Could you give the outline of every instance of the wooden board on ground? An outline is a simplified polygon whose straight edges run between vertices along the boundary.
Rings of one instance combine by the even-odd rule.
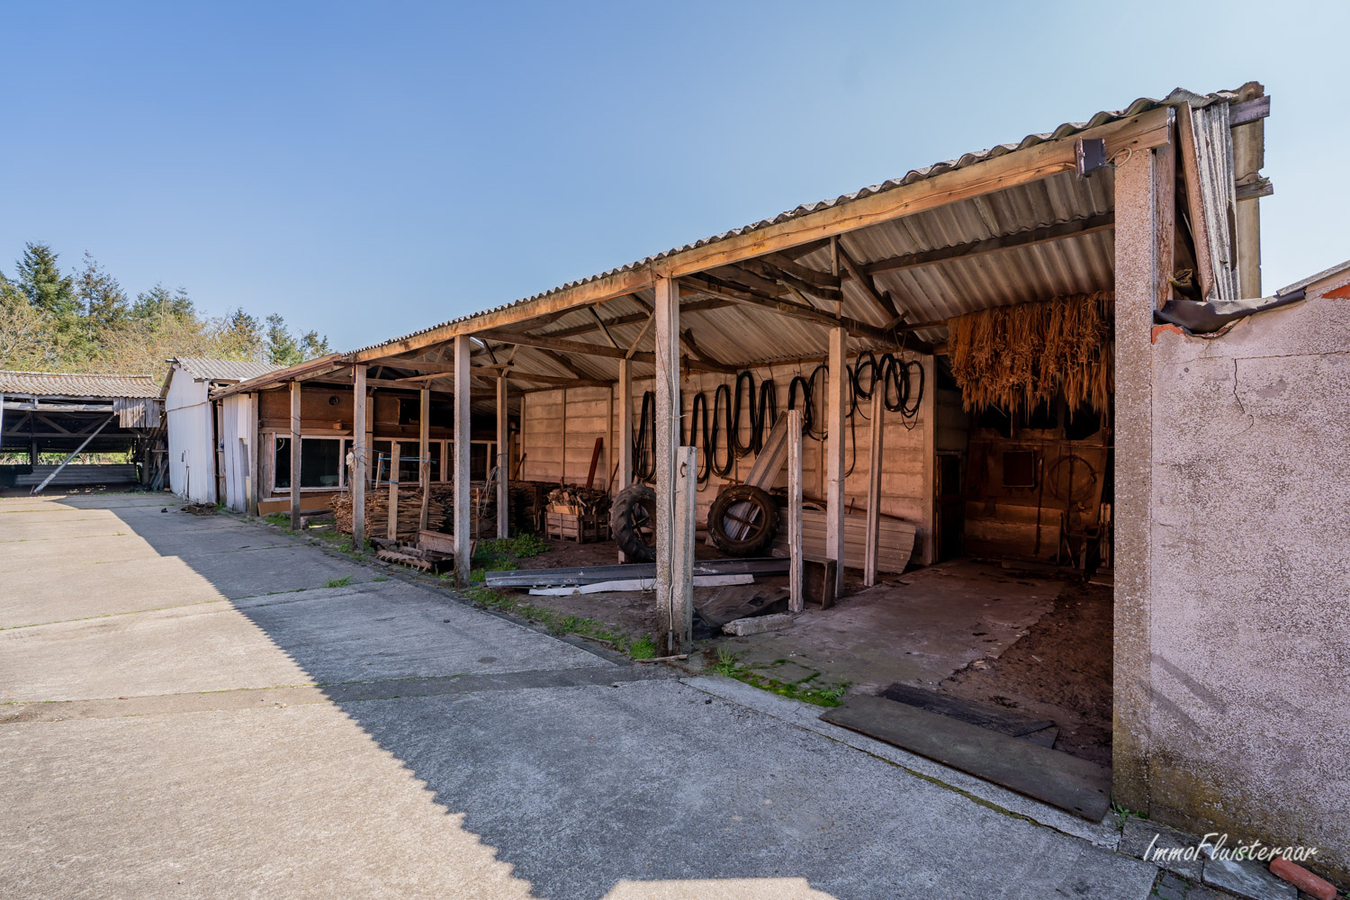
[[[910,685],[894,683],[879,694],[885,698],[949,717],[1010,736],[1032,741],[1046,747],[1052,747],[1058,730],[1050,720],[1036,719],[1005,709],[992,707]]]
[[[822,720],[856,731],[1065,810],[1096,823],[1101,821],[1109,808],[1110,772],[1101,766],[1037,744],[904,704],[873,696],[855,696],[819,716]]]
[[[787,611],[788,592],[784,588],[759,585],[744,585],[720,590],[701,605],[696,607],[696,612],[710,627],[719,628],[728,622],[741,618]]]
[[[904,571],[913,554],[916,530],[912,523],[884,516],[880,518],[878,566],[879,571],[898,574]],[[845,568],[862,568],[865,561],[866,535],[866,514],[845,515]],[[803,551],[807,557],[825,558],[826,511],[817,509],[804,509],[802,521]],[[788,557],[787,534],[784,526],[776,537],[772,548],[773,556]]]

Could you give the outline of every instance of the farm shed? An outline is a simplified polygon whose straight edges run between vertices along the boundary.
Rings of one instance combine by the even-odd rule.
[[[1212,361],[1207,382],[1177,377],[1172,364],[1188,353],[1220,359],[1242,334],[1254,359],[1269,321],[1307,321],[1311,283],[1262,298],[1259,201],[1273,190],[1261,173],[1269,98],[1256,83],[1203,96],[1184,90],[935,165],[830,201],[812,204],[496,308],[228,389],[221,395],[328,381],[357,385],[352,418],[367,422],[369,386],[448,392],[460,437],[441,459],[451,464],[455,532],[469,527],[470,411],[495,412],[503,436],[518,416],[519,463],[497,467],[514,479],[600,485],[616,495],[640,481],[653,486],[656,634],[661,652],[679,653],[692,646],[692,561],[706,551],[694,536],[722,488],[749,479],[781,492],[787,551],[836,561],[836,588],[861,588],[909,565],[933,572],[969,556],[1108,576],[1109,634],[1089,655],[1112,661],[1100,685],[1111,703],[1112,796],[1127,807],[1176,824],[1318,844],[1344,873],[1350,836],[1334,802],[1348,794],[1325,723],[1346,734],[1347,695],[1320,689],[1344,670],[1345,625],[1322,617],[1344,596],[1344,539],[1328,548],[1301,529],[1250,533],[1274,553],[1295,552],[1300,565],[1276,564],[1242,583],[1241,599],[1203,589],[1195,572],[1239,571],[1230,522],[1212,515],[1199,541],[1168,530],[1165,508],[1197,492],[1181,478],[1163,495],[1158,486],[1202,464],[1245,479],[1299,448],[1290,433],[1265,428],[1259,457],[1233,456],[1219,433],[1197,448],[1212,413],[1193,400],[1255,408]],[[896,616],[925,599],[893,582],[858,591],[834,617],[835,650],[867,641],[879,666],[916,649]],[[1297,610],[1299,661],[1273,659],[1281,645],[1233,623],[1262,590],[1277,590]],[[967,571],[957,592],[934,591],[934,619],[957,634],[1015,583]],[[1236,647],[1264,661],[1261,701],[1286,719],[1263,740],[1225,711],[1257,703],[1225,701],[1226,683],[1246,665]],[[1338,331],[1307,365],[1327,372],[1285,388],[1291,410],[1313,408],[1342,374],[1346,337]],[[354,453],[353,495],[368,490],[374,452]],[[1327,451],[1297,470],[1343,486]],[[1205,484],[1211,510],[1247,502],[1243,492]],[[881,546],[885,529],[908,529],[914,544],[899,555]],[[1236,646],[1195,643],[1196,616],[1215,622],[1210,639]],[[1318,448],[1344,447],[1344,415],[1326,427],[1340,437]],[[1178,446],[1199,457],[1165,464],[1163,451]],[[1292,704],[1317,692],[1316,717]],[[1256,767],[1245,754],[1258,743],[1270,754]],[[1344,307],[1322,296],[1322,313],[1344,317]],[[1189,384],[1189,405],[1165,399]],[[790,417],[796,427],[776,436],[772,424]],[[461,543],[458,572],[466,577],[468,548]]]
[[[433,487],[449,485],[453,425],[450,395],[414,377],[418,371],[393,366],[377,367],[365,383],[364,424],[357,421],[352,377],[335,369],[336,354],[257,377],[243,384],[222,386],[212,395],[221,425],[223,494],[229,507],[242,511],[314,513],[328,510],[335,496],[350,491],[348,457],[359,447],[369,448],[369,486],[387,489],[391,482],[408,489],[420,483],[422,461],[426,463],[428,484]],[[470,444],[470,469],[475,480],[486,480],[496,461],[495,401],[485,404],[476,400]],[[292,458],[291,448],[298,442],[302,452]],[[290,488],[298,476],[299,492]]]
[[[247,361],[230,361],[210,358],[178,357],[172,360],[162,390],[168,428],[168,449],[170,488],[177,495],[195,503],[215,503],[221,495],[221,468],[217,461],[225,438],[223,427],[209,401],[210,388],[237,383],[282,368],[278,365]]]
[[[156,381],[148,376],[0,371],[0,472],[0,484],[40,490],[47,485],[62,486],[148,483],[163,460],[163,408]]]

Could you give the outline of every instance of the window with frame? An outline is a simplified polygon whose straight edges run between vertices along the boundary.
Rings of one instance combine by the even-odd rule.
[[[300,449],[301,475],[301,488],[338,489],[343,485],[343,462],[345,441],[341,438],[315,437],[302,436]],[[290,491],[291,485],[291,437],[278,435],[275,441],[273,475],[274,489]]]

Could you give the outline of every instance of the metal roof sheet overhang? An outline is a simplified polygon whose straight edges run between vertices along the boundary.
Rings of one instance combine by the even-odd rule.
[[[636,378],[650,372],[651,353],[636,346],[650,337],[648,323],[657,278],[678,278],[681,291],[681,326],[687,368],[714,371],[824,356],[827,327],[842,323],[855,335],[854,348],[907,346],[921,349],[944,338],[946,319],[977,309],[1069,293],[1109,289],[1114,281],[1113,174],[1109,167],[1084,180],[1075,174],[1075,141],[1080,138],[1101,138],[1109,158],[1162,146],[1172,141],[1176,106],[1236,102],[1236,92],[1200,95],[1178,89],[1163,100],[1138,100],[1124,111],[1099,113],[1089,120],[907,174],[902,178],[829,201],[810,205],[500,307],[464,316],[391,341],[284,370],[221,390],[219,396],[317,377],[355,363],[377,363],[422,379],[395,384],[414,388],[434,382],[452,339],[467,334],[477,341],[474,376],[485,377],[509,370],[519,389],[614,381],[620,357],[633,359]]]

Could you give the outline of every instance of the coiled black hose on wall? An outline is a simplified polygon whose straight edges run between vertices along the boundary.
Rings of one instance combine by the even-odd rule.
[[[752,370],[740,371],[730,383],[718,384],[714,390],[711,411],[705,390],[693,395],[684,442],[699,449],[698,484],[705,485],[713,474],[723,478],[732,473],[736,460],[759,452],[778,417],[777,384],[771,377],[760,382],[757,393]],[[878,359],[870,350],[860,354],[853,366],[846,366],[849,387],[846,414],[854,448],[846,475],[852,473],[856,460],[856,417],[868,418],[859,408],[859,400],[870,400],[876,390],[881,390],[884,409],[901,415],[905,428],[914,428],[926,385],[924,370],[918,359],[905,360],[887,352]],[[798,372],[788,384],[787,410],[801,409],[804,435],[821,442],[826,438],[821,398],[828,383],[828,366],[821,364],[804,376]],[[655,476],[655,393],[649,390],[643,394],[639,425],[633,441],[634,479],[649,483]],[[748,423],[748,440],[741,440],[742,425]]]

